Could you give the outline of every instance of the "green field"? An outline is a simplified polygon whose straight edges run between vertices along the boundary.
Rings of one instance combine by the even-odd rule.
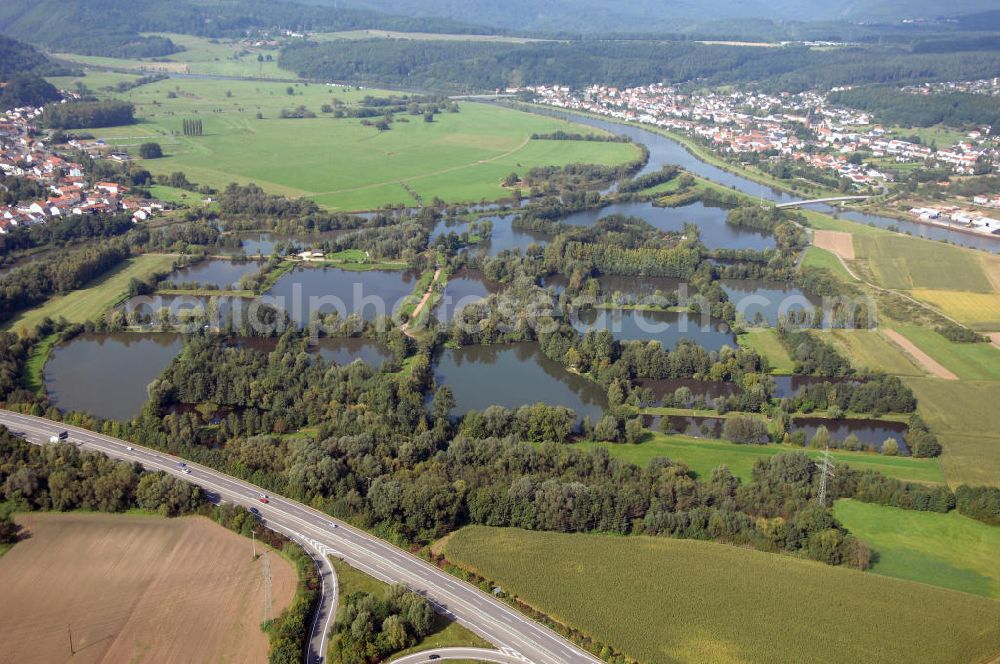
[[[898,347],[876,330],[831,329],[813,332],[832,344],[851,361],[852,366],[858,370],[870,369],[903,376],[922,376],[926,373],[919,367]]]
[[[892,235],[891,231],[877,227],[838,218],[812,210],[804,209],[795,211],[804,215],[810,227],[819,230],[827,230],[847,232],[857,235],[886,236]]]
[[[984,269],[981,253],[937,242],[898,235],[880,235],[876,236],[855,236],[854,243],[857,261],[871,273],[879,285],[888,288],[903,290],[918,288],[977,292],[982,293],[993,293],[993,286]]]
[[[952,342],[933,330],[914,325],[896,325],[895,329],[921,349],[960,378],[967,380],[1000,380],[1000,350],[989,343],[966,343]]]
[[[945,149],[965,139],[966,132],[941,125],[931,127],[907,127],[895,126],[890,128],[894,137],[904,140],[909,137],[918,136],[924,145],[930,146],[933,142],[940,149]]]
[[[943,447],[941,465],[948,483],[953,486],[961,484],[1000,486],[1000,411],[997,407],[997,397],[1000,393],[1000,382],[951,381],[929,378],[908,378],[904,380],[914,392],[918,400],[918,411],[939,438]]]
[[[794,368],[794,363],[788,352],[778,339],[773,329],[754,329],[740,335],[737,340],[741,346],[755,350],[758,354],[768,357],[773,373],[780,374],[790,374]]]
[[[37,394],[42,394],[44,387],[43,369],[56,342],[60,339],[61,333],[56,332],[45,337],[32,346],[30,354],[24,368],[22,376],[22,383],[25,388]]]
[[[820,451],[774,444],[768,445],[738,445],[723,441],[708,440],[679,435],[670,435],[654,432],[647,441],[634,445],[590,442],[578,442],[575,446],[584,449],[603,447],[614,457],[645,468],[652,458],[664,457],[683,462],[701,477],[708,477],[713,469],[725,464],[735,476],[747,481],[751,480],[752,467],[757,460],[783,453],[802,451],[814,458],[820,458]],[[904,480],[931,483],[943,483],[945,478],[938,461],[934,459],[917,459],[909,457],[887,457],[872,453],[852,452],[835,450],[830,453],[838,464],[843,464],[859,470],[875,470],[887,476]]]
[[[84,288],[51,298],[39,306],[26,311],[9,321],[4,327],[15,330],[31,330],[47,317],[55,319],[62,317],[70,322],[81,323],[95,318],[101,313],[121,300],[128,293],[128,284],[132,278],[144,279],[157,272],[169,271],[177,256],[162,254],[149,254],[132,257],[121,266],[91,282]]]
[[[272,193],[311,198],[326,207],[341,209],[373,209],[388,203],[414,205],[417,201],[404,184],[427,202],[437,196],[454,203],[506,197],[510,193],[499,184],[512,170],[523,174],[533,166],[578,163],[618,164],[636,158],[637,148],[625,143],[530,140],[531,134],[581,130],[568,122],[483,104],[462,103],[459,113],[441,113],[429,124],[421,116],[399,115],[388,132],[361,125],[361,120],[322,114],[321,106],[337,100],[347,105],[357,104],[366,95],[388,95],[378,90],[349,90],[316,84],[172,79],[146,85],[116,96],[134,102],[139,124],[100,130],[92,133],[119,147],[131,148],[152,139],[162,143],[166,157],[142,162],[154,175],[183,171],[190,181],[220,189],[232,182],[255,182]],[[205,134],[196,138],[182,136],[183,119],[202,119]],[[302,105],[317,114],[316,118],[280,119],[280,111]]]
[[[848,529],[868,543],[877,555],[872,571],[878,574],[921,582],[996,599],[1000,597],[1000,529],[963,516],[954,511],[946,514],[912,511],[842,499],[835,504],[834,514]]]
[[[805,663],[908,662],[965,663],[984,660],[1000,652],[1000,602],[917,583],[714,543],[664,538],[558,534],[476,526],[457,531],[445,543],[445,554],[453,563],[475,570],[532,606],[647,664],[686,662],[790,662]]]
[[[60,89],[75,90],[79,82],[95,92],[105,88],[117,86],[120,82],[132,82],[139,78],[140,74],[132,74],[117,72],[86,69],[78,76],[46,77],[47,80]]]
[[[164,57],[127,59],[62,53],[56,55],[61,59],[85,65],[138,71],[142,73],[187,73],[239,77],[273,79],[297,79],[295,72],[278,69],[277,62],[279,51],[256,46],[251,43],[233,39],[217,39],[170,33],[146,33],[166,36],[185,50]],[[257,55],[265,56],[265,62],[258,62]],[[271,62],[266,61],[266,55],[271,55]],[[88,86],[95,87],[88,82]]]
[[[809,267],[820,268],[829,270],[842,281],[847,282],[855,282],[856,280],[849,273],[839,258],[831,252],[815,246],[809,246],[806,250],[802,263],[802,267]]]
[[[435,613],[438,629],[411,648],[400,652],[393,656],[393,660],[404,655],[434,648],[449,647],[466,647],[493,648],[490,644],[459,624]],[[335,569],[337,580],[337,593],[340,598],[358,592],[364,592],[376,595],[381,597],[387,588],[387,584],[349,566],[335,557],[330,558]]]

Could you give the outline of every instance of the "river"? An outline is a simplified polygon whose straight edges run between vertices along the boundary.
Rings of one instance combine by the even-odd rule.
[[[545,109],[542,113],[616,134],[628,136],[635,142],[644,144],[649,150],[649,161],[638,175],[654,172],[668,164],[675,164],[692,173],[752,196],[766,199],[780,204],[802,200],[802,196],[776,189],[728,171],[703,161],[674,139],[644,128],[563,111]],[[913,235],[992,252],[1000,252],[1000,238],[979,237],[965,232],[932,226],[914,221],[904,220],[854,211],[842,211],[832,206],[820,204],[809,208],[845,219],[884,228],[897,228]]]

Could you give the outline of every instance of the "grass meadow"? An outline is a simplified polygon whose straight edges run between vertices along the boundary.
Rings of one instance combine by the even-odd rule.
[[[755,350],[760,354],[766,356],[770,363],[773,373],[780,374],[790,374],[794,368],[794,364],[788,352],[778,339],[774,329],[754,329],[738,336],[738,343],[742,346]]]
[[[738,445],[723,441],[701,439],[680,435],[670,435],[652,431],[645,441],[638,444],[616,444],[593,442],[579,442],[575,446],[584,449],[603,447],[615,458],[644,467],[655,457],[664,457],[683,462],[701,477],[708,477],[713,469],[726,464],[732,473],[744,481],[750,481],[754,463],[759,459],[771,457],[781,453],[801,451],[816,459],[821,457],[821,451],[775,444],[763,445]],[[888,457],[870,453],[833,450],[831,455],[839,465],[846,465],[859,470],[874,470],[898,479],[928,483],[943,483],[945,479],[939,463],[936,459],[919,459],[908,457]]]
[[[444,543],[447,559],[491,579],[529,605],[647,664],[684,662],[792,662],[805,663],[906,662],[966,662],[986,660],[1000,651],[1000,602],[940,588],[721,544],[689,540],[535,532],[474,526],[457,531]]]
[[[67,53],[56,54],[60,59],[85,65],[133,70],[145,73],[184,73],[272,79],[294,79],[298,77],[294,72],[278,69],[277,62],[279,51],[255,46],[231,39],[217,39],[170,33],[147,33],[161,35],[169,38],[184,50],[155,60],[138,58],[132,59],[89,56]],[[265,62],[257,62],[258,54],[265,57]],[[267,54],[271,56],[271,62],[266,61]]]
[[[911,387],[918,400],[918,411],[939,438],[944,449],[940,461],[948,483],[954,486],[961,484],[1000,486],[1000,411],[997,407],[997,397],[1000,393],[1000,381],[949,381],[931,378],[906,378],[904,382]]]
[[[900,324],[893,326],[897,331],[938,362],[964,380],[1000,380],[1000,350],[988,342],[972,343],[952,342],[935,331],[921,326]]]
[[[876,330],[829,329],[812,332],[829,342],[849,359],[856,370],[872,369],[902,376],[925,376],[924,370],[918,366],[897,346]]]
[[[900,290],[927,289],[990,293],[995,290],[983,265],[981,253],[971,250],[922,239],[893,234],[889,235],[857,235],[854,241],[857,258],[883,287]]]
[[[831,252],[815,246],[809,246],[806,250],[805,255],[802,262],[802,266],[820,268],[829,270],[833,273],[841,280],[845,282],[852,282],[856,281],[848,272],[838,257]]]
[[[877,555],[872,571],[878,574],[921,582],[1000,600],[1000,529],[963,516],[954,511],[946,514],[914,511],[850,500],[841,500],[835,505],[834,514],[850,531],[868,543]]]
[[[499,183],[511,171],[523,174],[534,166],[576,163],[619,164],[636,158],[637,147],[621,143],[531,140],[530,135],[561,130],[590,132],[565,121],[483,104],[462,103],[459,113],[441,113],[429,124],[420,116],[399,115],[389,131],[363,126],[359,119],[333,117],[320,111],[323,104],[357,105],[365,95],[386,95],[384,91],[347,89],[319,84],[171,79],[145,85],[115,96],[134,102],[138,124],[97,130],[91,133],[127,150],[152,139],[162,144],[166,157],[141,162],[153,173],[163,175],[182,170],[192,182],[221,189],[231,182],[254,182],[274,194],[311,198],[324,207],[347,210],[373,209],[388,204],[416,205],[414,194],[427,202],[437,196],[454,203],[503,198],[510,194]],[[194,118],[203,121],[204,134],[196,137],[182,135],[183,120]],[[280,111],[303,106],[317,114],[316,118],[280,119]]]
[[[800,209],[795,212],[804,215],[810,227],[819,230],[828,230],[851,233],[855,235],[872,236],[889,236],[894,234],[889,230],[835,217],[815,211],[806,209]]]
[[[39,306],[27,310],[10,320],[6,325],[7,329],[33,329],[46,317],[57,319],[62,317],[71,322],[80,323],[95,319],[99,314],[117,303],[127,294],[129,281],[133,278],[144,279],[156,272],[169,271],[176,259],[174,255],[158,254],[147,254],[130,258],[117,268],[87,284],[84,288],[61,295],[54,296]]]

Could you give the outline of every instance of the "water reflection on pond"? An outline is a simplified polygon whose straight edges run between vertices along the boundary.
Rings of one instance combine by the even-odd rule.
[[[605,391],[595,382],[570,372],[544,355],[536,343],[517,343],[500,346],[467,346],[460,349],[445,349],[435,364],[434,373],[438,385],[448,385],[453,390],[456,402],[455,415],[462,415],[473,409],[481,411],[491,405],[499,405],[511,408],[538,403],[563,406],[573,409],[580,418],[590,417],[593,422],[600,418],[607,404]]]
[[[147,398],[147,387],[182,349],[183,343],[180,335],[166,333],[136,334],[88,334],[84,333],[54,347],[43,372],[46,389],[53,404],[65,411],[84,411],[105,419],[127,420],[138,415]]]
[[[573,322],[575,328],[583,334],[591,330],[609,330],[619,341],[658,341],[667,349],[673,349],[681,339],[690,340],[709,350],[718,350],[725,346],[736,347],[736,338],[725,323],[708,319],[703,320],[702,316],[685,312],[608,309],[586,309],[579,312]]]
[[[501,285],[487,279],[480,271],[472,269],[462,269],[449,277],[440,299],[433,312],[436,317],[443,322],[451,322],[467,306],[481,301],[489,296],[502,290]]]
[[[202,286],[213,286],[225,290],[237,288],[242,277],[248,274],[253,274],[260,270],[262,263],[255,261],[242,261],[218,259],[206,259],[188,267],[179,268],[166,277],[167,281],[176,284],[198,284]]]

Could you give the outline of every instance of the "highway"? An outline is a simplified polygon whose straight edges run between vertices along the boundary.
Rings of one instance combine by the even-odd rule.
[[[424,596],[440,611],[494,645],[507,657],[536,664],[601,664],[601,660],[490,595],[381,539],[297,502],[271,494],[267,505],[258,501],[264,491],[259,487],[204,466],[186,462],[179,458],[108,436],[41,418],[0,409],[0,424],[33,443],[44,444],[53,436],[64,430],[69,432],[69,440],[85,449],[99,451],[113,458],[139,463],[148,470],[165,472],[195,484],[225,501],[259,509],[268,526],[286,534],[320,554],[337,556],[349,565],[387,583],[401,583]],[[327,629],[320,636],[314,635],[314,658],[324,651],[315,639],[324,639]],[[191,473],[183,473],[182,461]]]
[[[524,660],[516,656],[499,651],[480,648],[457,647],[438,648],[408,655],[391,660],[389,664],[432,664],[437,661],[458,660],[488,662],[498,664],[524,664]]]

